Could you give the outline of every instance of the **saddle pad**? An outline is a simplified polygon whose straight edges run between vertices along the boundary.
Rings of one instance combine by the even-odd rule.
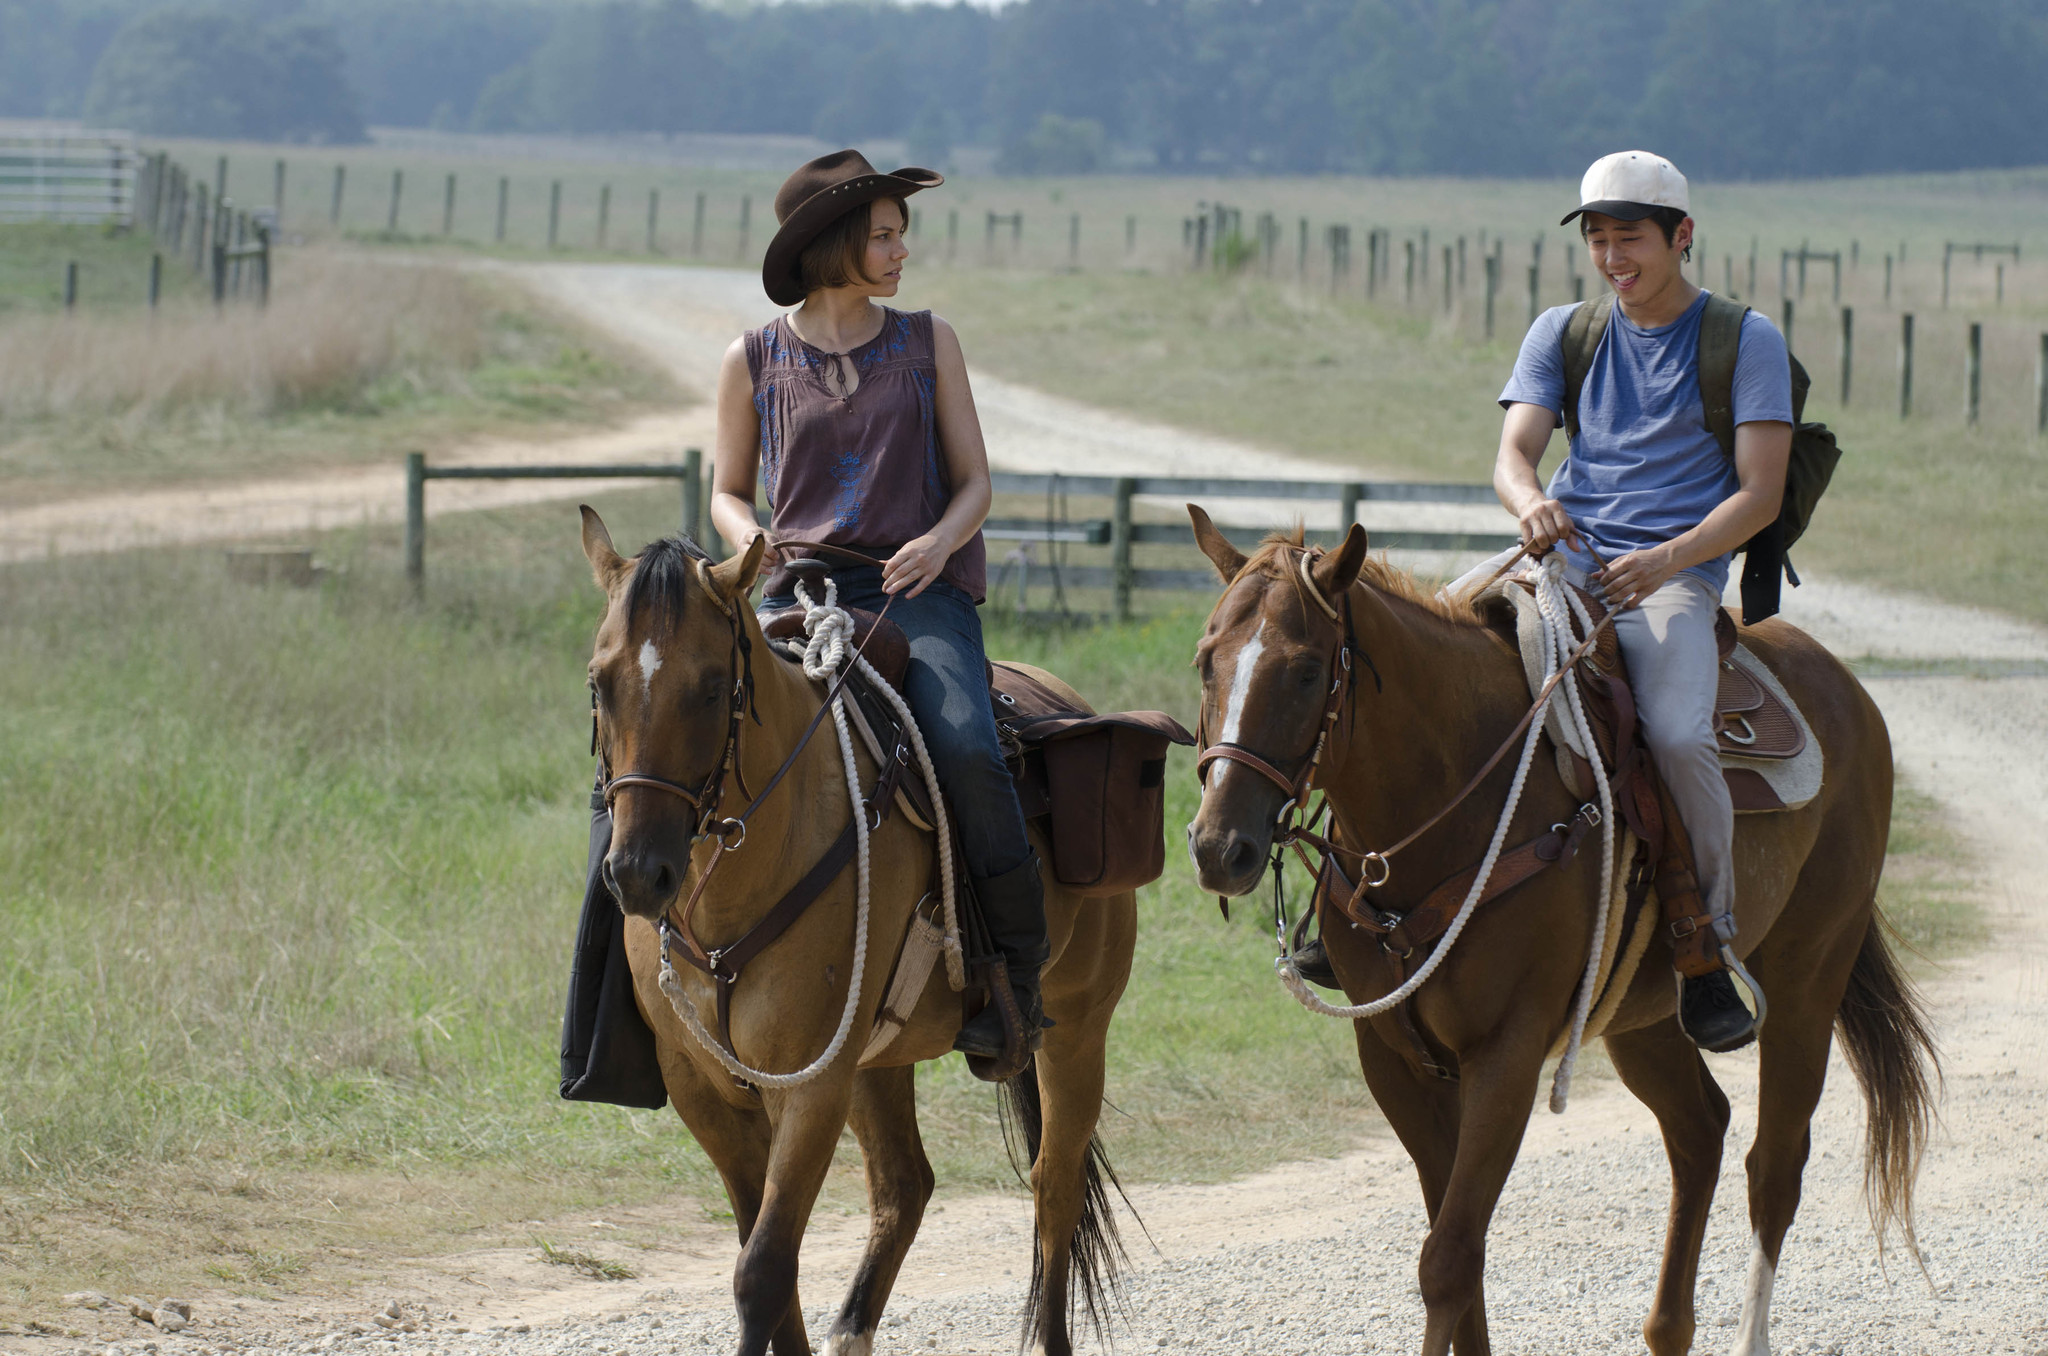
[[[1738,814],[1797,809],[1814,799],[1823,783],[1823,756],[1806,720],[1768,665],[1740,643],[1722,665],[1717,703],[1722,716],[1717,744],[1724,775]],[[1501,590],[1515,604],[1518,642],[1531,697],[1542,690],[1541,619],[1533,597],[1520,587]],[[1545,729],[1556,752],[1561,779],[1578,795],[1585,791],[1573,762],[1588,755],[1567,727],[1562,693],[1546,714]],[[1756,742],[1746,747],[1740,736],[1747,731]]]

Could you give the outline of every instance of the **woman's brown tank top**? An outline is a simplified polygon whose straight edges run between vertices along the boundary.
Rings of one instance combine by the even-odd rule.
[[[859,374],[851,395],[836,395],[826,382],[836,359],[802,340],[783,316],[744,336],[760,433],[759,462],[777,539],[843,545],[882,558],[934,527],[950,502],[951,488],[938,439],[934,406],[936,372],[930,312],[906,313],[884,308],[884,324],[876,339],[847,355]],[[979,531],[950,558],[940,577],[982,602],[985,592],[985,545]]]

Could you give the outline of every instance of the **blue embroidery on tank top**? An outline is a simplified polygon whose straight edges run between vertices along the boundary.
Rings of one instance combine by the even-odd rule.
[[[834,530],[850,531],[858,527],[864,505],[862,482],[865,469],[862,454],[858,448],[834,455],[828,472],[840,489],[834,498]]]
[[[759,462],[765,491],[771,506],[775,502],[781,462],[783,421],[775,401],[776,386],[771,382],[762,385],[755,394],[754,402],[760,434]]]

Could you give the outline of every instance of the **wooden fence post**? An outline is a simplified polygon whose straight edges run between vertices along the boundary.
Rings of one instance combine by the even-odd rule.
[[[707,193],[700,191],[695,196],[691,245],[691,257],[702,256],[707,200]]]
[[[1495,303],[1499,280],[1500,260],[1497,255],[1487,254],[1484,260],[1484,338],[1492,340],[1495,333]]]
[[[1788,296],[1783,299],[1781,332],[1789,352],[1792,348],[1795,311],[1794,299]]]
[[[547,248],[552,251],[557,248],[561,197],[561,180],[551,180],[547,241]]]
[[[286,161],[280,158],[275,161],[274,170],[272,214],[274,224],[281,226],[286,184]]]
[[[76,307],[78,284],[78,265],[76,261],[70,261],[66,263],[63,297],[64,308],[67,313],[74,311]]]
[[[214,191],[214,198],[217,202],[226,196],[227,177],[228,171],[228,157],[222,154],[217,160],[216,177]]]
[[[425,461],[423,452],[413,451],[406,455],[406,520],[404,540],[404,567],[407,580],[416,598],[423,589],[425,516],[424,511],[425,481]]]
[[[334,171],[330,209],[330,226],[339,226],[344,196],[346,169],[345,164],[337,164]]]
[[[1442,248],[1442,280],[1444,313],[1449,314],[1453,308],[1453,250],[1451,245],[1445,244]]]
[[[1297,284],[1305,283],[1308,254],[1310,246],[1309,222],[1307,217],[1301,217],[1298,221],[1297,270]]]
[[[2002,262],[1995,266],[1995,306],[2002,308],[2005,272],[2005,266]]]
[[[646,231],[646,253],[656,254],[660,252],[657,244],[658,232],[659,188],[650,188],[649,192]]]
[[[1840,251],[1836,250],[1833,256],[1832,300],[1834,304],[1840,305],[1842,269],[1842,263]]]
[[[1845,408],[1850,404],[1853,348],[1853,307],[1843,306],[1840,313],[1840,334],[1838,355],[1840,383],[1840,404]]]
[[[499,176],[494,235],[495,242],[502,244],[505,239],[508,213],[509,181],[508,176]]]
[[[744,261],[748,253],[748,239],[750,232],[751,196],[743,194],[740,207],[737,257]]]
[[[1077,212],[1070,215],[1069,239],[1069,267],[1077,267],[1080,243],[1081,215]]]
[[[1528,270],[1528,325],[1533,326],[1539,313],[1539,265],[1532,263]]]
[[[1363,484],[1356,482],[1344,482],[1340,489],[1340,500],[1338,530],[1341,539],[1357,521],[1358,504],[1364,493]]]
[[[1884,301],[1887,306],[1891,304],[1893,287],[1893,268],[1894,260],[1892,254],[1888,253],[1885,256],[1885,270]]]
[[[1381,268],[1381,234],[1377,227],[1368,231],[1368,268],[1366,284],[1366,294],[1369,300],[1375,297]],[[1336,228],[1332,227],[1333,256]],[[1333,291],[1335,290],[1333,269]]]
[[[2048,331],[2040,335],[2036,372],[2037,435],[2048,434]]]
[[[1911,413],[1914,360],[1914,329],[1915,321],[1913,313],[1904,313],[1901,318],[1901,333],[1899,355],[1899,415],[1902,421],[1907,419]]]
[[[1132,504],[1136,481],[1131,477],[1121,477],[1116,480],[1114,491],[1111,544],[1112,554],[1114,613],[1118,621],[1130,620],[1134,576],[1131,557],[1132,535]]]
[[[395,234],[398,228],[403,180],[403,169],[394,169],[393,173],[387,225],[387,234]]]
[[[1972,426],[1979,422],[1981,396],[1982,322],[1971,322],[1968,331],[1965,378],[1966,382],[1966,422]]]
[[[451,236],[455,209],[457,186],[457,175],[451,172],[446,175],[444,193],[442,235]]]
[[[597,235],[597,250],[603,251],[607,244],[609,215],[611,195],[611,186],[607,183],[601,185],[598,210]]]
[[[682,511],[681,530],[690,540],[701,542],[703,525],[703,496],[702,451],[698,448],[688,448],[684,454],[684,471],[681,488]]]
[[[1941,305],[1944,310],[1949,306],[1951,265],[1953,246],[1945,243],[1942,265],[1942,283]]]
[[[1416,280],[1416,242],[1412,239],[1404,240],[1404,306],[1412,306],[1414,289]]]
[[[148,288],[148,305],[152,312],[156,311],[159,302],[162,270],[162,252],[153,252],[151,258]]]
[[[1460,293],[1464,290],[1466,277],[1466,263],[1467,259],[1466,238],[1461,235],[1457,241],[1457,287]]]
[[[957,209],[949,209],[948,214],[946,253],[946,260],[949,264],[955,260],[957,253],[959,214]]]

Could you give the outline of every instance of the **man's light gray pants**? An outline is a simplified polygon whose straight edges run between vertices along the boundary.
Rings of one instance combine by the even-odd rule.
[[[1712,725],[1718,686],[1718,653],[1713,620],[1722,603],[1709,586],[1695,576],[1680,573],[1639,606],[1619,614],[1613,626],[1629,672],[1643,738],[1691,839],[1701,896],[1723,941],[1734,937],[1733,805],[1721,769]]]

